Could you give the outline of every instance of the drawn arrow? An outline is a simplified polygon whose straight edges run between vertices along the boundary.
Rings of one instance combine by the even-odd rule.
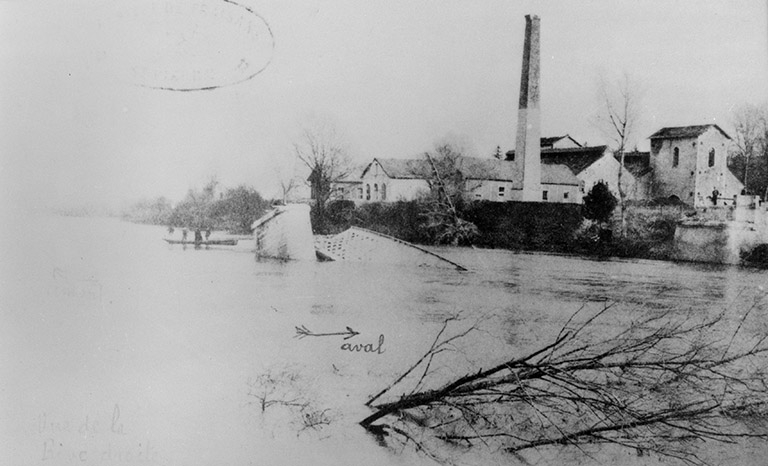
[[[344,336],[344,340],[352,338],[355,336],[360,334],[360,332],[354,331],[351,327],[347,326],[346,331],[342,332],[326,333],[315,333],[311,331],[302,325],[303,326],[295,326],[296,333],[295,337],[301,339],[308,336],[320,337],[325,336]]]

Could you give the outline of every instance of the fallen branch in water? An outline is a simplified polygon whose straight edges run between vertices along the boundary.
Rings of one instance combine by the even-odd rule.
[[[607,336],[602,326],[599,339],[592,333],[611,309],[609,305],[577,325],[578,311],[551,342],[526,355],[512,358],[492,367],[442,382],[431,389],[422,389],[438,355],[459,338],[466,336],[475,326],[445,337],[451,319],[447,320],[427,352],[388,386],[365,403],[374,411],[359,423],[384,443],[399,438],[402,443],[414,442],[421,451],[431,442],[444,442],[467,447],[482,444],[513,453],[555,445],[570,445],[582,448],[587,444],[613,444],[679,459],[690,464],[705,464],[690,445],[691,441],[733,442],[750,437],[768,438],[765,432],[758,432],[737,421],[742,417],[768,414],[768,384],[764,361],[768,348],[766,335],[746,335],[747,319],[757,304],[735,323],[722,314],[708,319],[697,319],[668,312],[645,318]]]

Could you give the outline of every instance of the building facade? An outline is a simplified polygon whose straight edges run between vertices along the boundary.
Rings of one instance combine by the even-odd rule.
[[[426,159],[387,159],[375,158],[363,171],[361,178],[359,202],[395,202],[399,200],[412,200],[429,193],[433,170]],[[461,176],[465,184],[464,188],[468,200],[481,200],[497,202],[514,201],[522,201],[522,176],[519,165],[509,161],[461,156],[454,161],[454,168]],[[547,164],[541,166],[541,190],[539,195],[541,202],[581,203],[580,181],[563,165]]]
[[[429,186],[427,182],[429,172],[426,160],[402,159],[392,159],[374,158],[365,168],[360,176],[361,182],[358,201],[363,202],[395,202],[399,200],[412,200],[429,191]]]
[[[650,163],[653,174],[651,182],[651,190],[653,198],[662,198],[675,199],[696,207],[704,207],[714,205],[732,205],[735,196],[741,193],[745,187],[730,170],[727,163],[728,153],[732,140],[719,126],[713,124],[679,127],[665,127],[650,136],[651,144]]]

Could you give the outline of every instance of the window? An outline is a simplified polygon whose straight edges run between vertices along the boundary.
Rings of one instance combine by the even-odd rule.
[[[567,199],[569,198],[569,194],[568,192],[564,192],[563,195],[563,199]]]
[[[363,189],[364,188],[360,187],[357,189],[358,199],[363,199]]]
[[[379,199],[379,193],[378,184],[374,184],[374,199],[377,200]]]
[[[382,183],[381,190],[381,200],[386,200],[387,193],[386,188],[386,184],[384,183]]]
[[[504,197],[505,195],[505,187],[503,186],[499,186],[498,189],[498,196],[500,197]]]
[[[370,200],[371,198],[371,192],[370,185],[368,184],[366,184],[366,200]]]
[[[673,153],[673,160],[672,165],[673,167],[677,167],[679,164],[679,148],[677,147],[675,147]]]
[[[709,153],[709,157],[708,164],[709,167],[713,167],[715,164],[715,150],[716,149],[712,148]]]
[[[546,190],[545,189],[542,193],[542,200],[548,200],[548,191]]]

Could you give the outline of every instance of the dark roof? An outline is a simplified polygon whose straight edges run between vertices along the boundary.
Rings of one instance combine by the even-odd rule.
[[[477,180],[513,181],[521,179],[519,168],[516,164],[506,162],[493,158],[483,159],[479,158],[462,156],[457,161],[457,168],[465,178]]]
[[[554,184],[580,186],[580,181],[566,165],[542,163],[541,170],[541,184]]]
[[[659,130],[650,136],[649,139],[673,139],[697,137],[713,127],[722,133],[726,138],[731,139],[729,135],[716,124],[707,124],[705,125],[699,125],[679,127],[665,127]]]
[[[578,146],[580,147],[583,146],[567,134],[563,136],[547,137],[542,137],[540,140],[540,147],[546,147],[553,146],[557,142],[563,139],[567,138],[569,139]]]
[[[601,146],[584,147],[576,148],[550,149],[542,149],[541,154],[542,164],[558,164],[567,166],[573,174],[577,175],[603,157],[607,150],[607,146]]]
[[[484,180],[505,181],[514,182],[513,189],[521,189],[521,183],[522,177],[519,164],[514,162],[492,158],[487,159],[483,159],[472,157],[460,157],[458,164],[459,170],[466,179]],[[541,169],[541,184],[579,185],[579,181],[566,166],[554,164],[542,164]]]
[[[625,152],[624,157],[624,167],[636,178],[641,177],[652,171],[650,164],[650,152],[643,152],[636,151],[632,152]],[[621,153],[614,153],[614,158],[619,162],[621,158]]]

